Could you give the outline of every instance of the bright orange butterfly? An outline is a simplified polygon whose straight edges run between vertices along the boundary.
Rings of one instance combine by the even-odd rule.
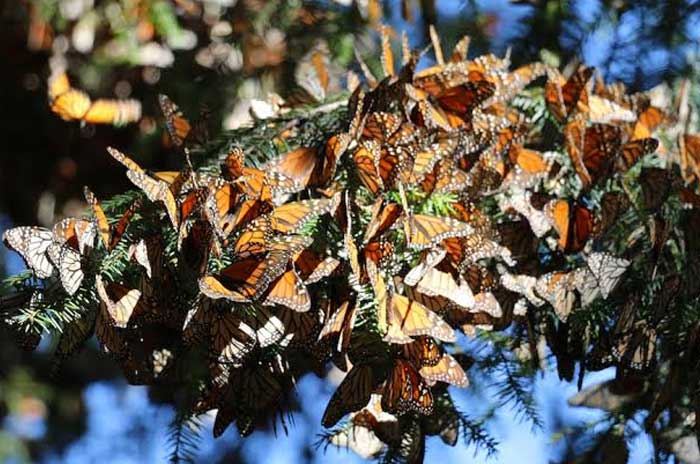
[[[561,250],[567,252],[577,252],[582,250],[594,230],[594,217],[592,212],[584,206],[579,204],[572,204],[568,201],[564,200],[554,200],[545,206],[545,213],[559,235],[558,245]]]
[[[165,119],[166,128],[171,141],[178,148],[193,142],[198,144],[202,144],[206,142],[208,138],[208,132],[206,126],[206,116],[192,125],[189,120],[185,118],[179,107],[167,96],[163,94],[158,94],[159,104],[164,115]]]
[[[401,414],[409,412],[415,412],[424,415],[430,415],[433,411],[433,397],[432,392],[419,373],[409,361],[401,359],[396,359],[384,387],[382,398],[382,408],[389,412]]]
[[[545,99],[551,112],[561,121],[563,121],[573,114],[577,108],[583,108],[583,112],[587,112],[588,100],[588,94],[586,88],[588,82],[593,74],[594,68],[582,66],[566,81],[556,69],[550,73],[549,79],[545,87]]]
[[[95,124],[110,124],[119,126],[138,121],[141,117],[141,103],[135,99],[113,100],[103,99],[93,100],[83,91],[72,88],[66,73],[62,71],[51,76],[48,83],[48,93],[51,110],[65,120],[70,121],[80,121]]]

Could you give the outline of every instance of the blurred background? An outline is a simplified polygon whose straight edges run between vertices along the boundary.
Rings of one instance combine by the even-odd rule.
[[[364,56],[376,56],[377,25],[384,23],[407,33],[414,49],[428,44],[427,26],[435,24],[447,51],[465,34],[472,37],[470,55],[509,53],[514,65],[537,60],[560,66],[581,61],[599,68],[606,81],[622,80],[633,92],[700,76],[700,1],[494,0],[303,1],[223,0],[7,0],[0,3],[0,54],[3,65],[0,81],[1,140],[0,169],[0,232],[15,225],[38,224],[46,226],[83,210],[82,186],[87,184],[102,198],[129,188],[121,168],[106,155],[105,147],[113,145],[132,155],[139,163],[164,169],[177,165],[165,137],[156,95],[167,93],[192,120],[204,112],[213,133],[251,123],[250,99],[266,99],[272,92],[286,97],[293,90],[295,64],[320,39],[327,41],[335,66],[355,69],[354,46]],[[153,390],[127,385],[114,365],[93,344],[55,370],[48,339],[33,353],[23,352],[9,333],[0,329],[0,462],[101,462],[106,463],[165,462],[170,455],[168,428],[176,413]],[[534,389],[539,415],[535,421],[510,406],[493,410],[502,401],[492,380],[472,378],[473,388],[452,391],[459,408],[477,417],[491,417],[487,430],[501,443],[491,462],[598,462],[593,447],[596,430],[606,425],[603,411],[570,406],[567,400],[578,392],[575,385],[558,381],[553,359],[545,375],[536,379]],[[348,451],[316,446],[322,413],[335,385],[310,375],[297,383],[300,406],[287,430],[258,431],[243,441],[232,427],[218,440],[211,439],[211,420],[205,418],[196,456],[197,462],[353,462],[361,459]],[[143,117],[139,123],[120,127],[65,122],[50,112],[47,100],[48,61],[53,54],[65,55],[72,84],[95,97],[135,98],[142,102]],[[462,443],[451,449],[432,437],[427,444],[427,463],[438,459],[488,461],[488,452]],[[618,438],[627,442],[629,462],[649,462],[655,458],[651,441],[639,427]],[[0,278],[24,268],[20,257],[0,246]],[[584,387],[612,378],[613,372],[603,371],[586,376]]]

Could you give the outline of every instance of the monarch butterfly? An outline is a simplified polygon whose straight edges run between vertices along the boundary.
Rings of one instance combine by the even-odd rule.
[[[359,260],[359,251],[352,235],[352,217],[349,202],[349,196],[346,190],[345,198],[346,218],[347,222],[345,231],[343,237],[343,243],[350,266],[351,270],[351,283],[353,280],[358,284],[363,281],[365,276]]]
[[[402,295],[392,294],[387,313],[388,331],[384,340],[391,343],[404,344],[413,340],[409,337],[424,335],[428,335],[445,342],[452,342],[456,340],[454,330],[436,314],[420,303],[413,301]]]
[[[209,275],[202,277],[199,281],[199,286],[202,293],[212,299],[224,298],[232,301],[241,303],[250,302],[260,297],[272,281],[284,273],[289,257],[286,252],[276,251],[265,254],[252,256],[238,260],[215,275]]]
[[[331,275],[336,270],[340,263],[338,260],[330,256],[321,259],[317,254],[310,250],[305,249],[296,257],[294,263],[298,270],[306,285],[315,283]]]
[[[617,284],[620,278],[630,264],[628,260],[614,256],[608,253],[596,252],[598,253],[590,253],[586,258],[586,265],[593,282],[589,283],[588,286],[593,287],[602,294],[603,298],[608,298]]]
[[[669,122],[671,118],[660,109],[649,104],[638,116],[633,129],[632,139],[641,139],[651,137],[652,133],[659,127]]]
[[[62,71],[52,75],[49,79],[48,86],[48,93],[51,111],[67,121],[80,121],[95,124],[110,124],[119,126],[138,121],[141,117],[141,103],[133,99],[110,100],[104,99],[92,100],[85,92],[71,87],[67,74]]]
[[[614,169],[624,173],[642,157],[655,151],[658,146],[658,140],[651,138],[634,140],[621,144],[621,131],[618,127],[604,124],[596,124],[585,130],[583,120],[577,119],[568,124],[565,129],[567,144],[567,150],[577,173],[586,188],[612,174]]]
[[[162,258],[163,248],[159,235],[153,235],[146,238],[142,238],[136,243],[131,244],[127,253],[129,259],[135,259],[137,263],[141,265],[146,271],[146,275],[151,278],[162,270]]]
[[[404,231],[406,238],[407,245],[411,248],[418,250],[427,249],[448,238],[457,237],[463,237],[473,233],[474,231],[471,225],[448,217],[441,217],[419,214],[409,214],[404,219]]]
[[[322,419],[322,425],[327,428],[332,427],[345,415],[359,410],[367,404],[373,391],[377,385],[373,372],[372,367],[368,365],[354,365],[345,377],[332,396],[324,412]]]
[[[273,305],[278,304],[298,312],[307,312],[311,307],[311,300],[306,286],[301,278],[293,269],[286,272],[279,277],[276,282],[271,283],[269,290],[263,302],[264,305]]]
[[[657,211],[663,204],[671,193],[672,181],[671,174],[668,170],[660,168],[649,167],[641,170],[638,180],[641,186],[643,205],[648,210]]]
[[[536,277],[523,274],[514,275],[507,272],[502,272],[500,278],[500,282],[503,287],[509,290],[525,296],[530,303],[538,307],[542,306],[546,302],[538,297],[535,292],[534,289],[537,283],[537,279]]]
[[[210,331],[209,342],[210,340],[209,353],[210,357],[220,363],[238,365],[253,348],[257,339],[250,335],[253,330],[243,323],[237,315],[230,311],[222,310],[213,315],[211,323],[209,327]]]
[[[637,122],[637,116],[633,111],[618,104],[613,101],[606,99],[596,95],[588,95],[588,118],[593,123],[600,123],[607,124],[611,122]]]
[[[106,249],[110,251],[117,246],[137,209],[140,207],[141,203],[139,199],[136,200],[129,206],[113,229],[109,225],[107,218],[99,202],[95,196],[86,185],[84,188],[84,195],[92,210],[99,235]]]
[[[208,137],[206,125],[206,116],[194,124],[190,123],[184,116],[180,109],[167,95],[159,94],[158,97],[159,103],[165,119],[166,130],[174,146],[180,148],[191,142],[202,144],[206,141]]]
[[[397,289],[402,289],[402,292],[412,301],[416,301],[435,313],[443,314],[447,308],[453,306],[449,303],[448,299],[441,296],[428,296],[421,293],[415,288],[417,287],[404,286],[400,277],[396,276],[394,278],[395,285]]]
[[[342,354],[346,354],[349,345],[356,318],[356,302],[344,301],[336,310],[333,314],[328,317],[324,324],[318,337],[318,341],[333,340],[337,335],[337,340],[334,348],[337,353]]]
[[[370,261],[379,266],[386,266],[394,255],[394,246],[388,241],[383,239],[371,240],[364,248],[363,253],[366,263]]]
[[[205,215],[218,237],[224,240],[239,224],[253,220],[252,216],[239,219],[236,209],[238,207],[241,197],[241,192],[238,184],[226,182],[222,183],[218,182],[209,186],[206,197],[203,202]]]
[[[20,254],[24,260],[26,264],[39,278],[44,279],[52,275],[54,268],[46,254],[49,247],[53,242],[53,233],[47,229],[39,227],[16,227],[6,231],[3,235],[3,240],[6,245]]]
[[[289,338],[290,347],[300,347],[309,350],[315,349],[317,340],[321,329],[320,320],[321,313],[313,310],[305,313],[298,312],[284,308],[279,308],[276,313],[282,324],[285,337]]]
[[[511,72],[501,71],[497,71],[491,74],[487,79],[491,82],[495,84],[496,88],[493,98],[488,101],[492,103],[511,101],[511,99],[533,81],[543,75],[547,72],[547,67],[541,63],[532,63],[530,64],[521,66]]]
[[[350,132],[345,132],[331,136],[326,143],[324,154],[326,155],[319,171],[318,167],[315,171],[320,173],[316,176],[315,183],[326,186],[333,177],[335,173],[337,163],[341,156],[348,148],[353,139]]]
[[[401,359],[395,359],[394,364],[384,386],[384,390],[382,396],[382,408],[391,413],[403,414],[411,411],[424,415],[430,415],[433,411],[433,396],[430,389],[418,372],[409,361]]]
[[[373,205],[370,220],[366,227],[363,239],[363,243],[367,243],[374,238],[382,234],[392,226],[401,214],[402,210],[401,206],[394,202],[389,202],[384,205],[384,199],[379,196]]]
[[[208,197],[208,187],[199,187],[188,191],[185,197],[179,201],[179,218],[181,225],[187,221],[193,213],[200,211],[205,204]],[[205,207],[205,212],[209,217],[209,208]],[[215,206],[210,206],[211,208],[215,210]],[[215,222],[213,218],[211,222]]]
[[[440,271],[434,268],[430,268],[416,285],[417,290],[423,294],[429,296],[441,296],[446,298],[463,308],[471,308],[475,303],[474,296],[468,285],[460,278],[459,284],[449,273]]]
[[[402,345],[402,353],[405,358],[418,366],[434,366],[439,363],[443,355],[438,344],[437,344],[433,338],[426,336],[420,336],[410,343]]]
[[[376,194],[384,188],[384,184],[375,167],[375,159],[381,156],[380,149],[376,142],[368,141],[362,141],[359,145],[353,156],[353,160],[359,177],[362,183],[372,194]]]
[[[212,249],[216,250],[215,246],[216,242],[212,229],[206,221],[199,219],[192,223],[188,231],[186,223],[181,227],[181,231],[187,235],[180,235],[182,238],[180,245],[181,259],[181,263],[185,264],[187,269],[194,271],[197,276],[202,275],[205,269],[210,253]]]
[[[389,27],[383,24],[380,29],[381,43],[381,52],[380,59],[383,73],[385,78],[395,76],[395,68],[393,52],[391,48],[390,35],[394,31]]]
[[[534,290],[537,296],[551,304],[560,320],[565,322],[574,307],[576,296],[574,292],[577,288],[581,287],[583,275],[581,270],[566,272],[558,271],[546,274],[538,278]]]
[[[351,415],[351,426],[347,430],[343,429],[338,430],[329,438],[329,442],[335,446],[347,448],[357,454],[364,459],[370,459],[378,456],[385,447],[385,443],[397,443],[396,439],[389,437],[395,437],[400,439],[400,435],[396,418],[392,415],[382,412],[383,415],[394,417],[393,421],[389,423],[385,421],[380,422],[370,410],[367,406],[360,411]],[[371,398],[382,396],[373,394]]]
[[[460,269],[484,259],[490,259],[497,258],[511,266],[516,265],[509,249],[501,245],[479,233],[475,233],[462,238],[449,238],[444,240],[443,244],[453,263],[457,264],[458,268]]]
[[[315,148],[307,147],[300,147],[300,148],[290,151],[266,163],[262,170],[263,172],[274,173],[274,175],[286,180],[288,182],[270,182],[276,185],[279,195],[293,193],[300,191],[305,188],[316,184],[313,174],[316,169],[318,164],[323,162]],[[270,175],[266,177],[270,180]]]
[[[127,168],[127,178],[144,192],[149,200],[155,202],[162,202],[166,209],[166,212],[174,228],[177,229],[179,224],[177,203],[167,183],[153,178],[146,173],[139,165],[126,155],[111,147],[106,148],[112,157],[113,157]]]
[[[571,204],[565,200],[554,200],[545,206],[544,212],[559,236],[558,245],[561,250],[567,252],[576,252],[582,250],[594,230],[594,217],[591,211],[584,206],[577,204]]]
[[[608,229],[616,223],[625,212],[629,211],[630,202],[626,194],[621,192],[605,192],[600,201],[600,212],[598,215],[598,220],[594,224],[594,235],[598,237],[602,236]]]
[[[69,217],[57,222],[52,229],[54,243],[55,242],[62,245],[66,245],[79,252],[84,253],[93,247],[96,233],[96,229],[95,224],[91,221],[86,219]]]
[[[402,124],[402,121],[400,116],[396,114],[387,112],[375,112],[368,115],[362,129],[362,137],[381,143],[388,142],[393,135],[398,131]]]
[[[414,184],[420,182],[428,173],[432,171],[437,162],[446,157],[451,156],[458,144],[457,138],[453,136],[446,136],[438,139],[438,141],[432,144],[426,149],[418,151],[414,157],[412,171],[408,181],[409,183]]]
[[[101,304],[96,316],[95,325],[95,335],[102,345],[108,352],[118,356],[123,356],[128,350],[128,345],[123,333],[119,328],[115,327],[115,322],[109,313],[105,304]]]
[[[440,247],[429,249],[424,251],[418,264],[411,269],[404,277],[403,282],[409,286],[414,286],[425,276],[428,271],[436,266],[444,259],[448,252],[442,247]]]
[[[299,91],[293,92],[291,99],[288,99],[287,103],[292,105],[301,103],[316,102],[322,102],[330,94],[339,89],[339,83],[336,74],[331,71],[330,60],[330,53],[327,43],[322,40],[318,40],[314,45],[301,59],[295,70],[295,82],[300,87]]]
[[[72,248],[64,244],[52,242],[47,249],[48,257],[58,270],[62,286],[69,295],[74,295],[82,283],[84,276],[81,263],[81,256],[79,252]]]
[[[468,117],[472,111],[492,96],[493,96],[496,89],[493,83],[483,80],[481,81],[469,82],[455,86],[449,87],[436,94],[433,94],[438,107],[449,114],[453,114],[461,118]]]
[[[469,386],[469,380],[463,369],[454,357],[446,353],[444,353],[438,363],[432,366],[426,365],[420,368],[419,373],[430,387],[439,381],[463,388]]]
[[[126,328],[132,318],[141,316],[147,310],[141,299],[142,294],[140,290],[136,289],[129,289],[121,285],[114,283],[109,283],[105,285],[100,275],[97,275],[95,281],[96,288],[101,301],[101,303],[111,317],[114,325],[119,328]]]
[[[285,204],[274,208],[270,214],[270,226],[276,231],[285,234],[293,234],[297,233],[310,221],[317,216],[324,214],[334,209],[339,201],[340,197],[336,196],[332,199],[320,199],[304,200]]]
[[[259,347],[264,348],[279,342],[284,346],[288,343],[288,339],[283,340],[285,333],[285,328],[281,319],[264,307],[260,307],[253,311],[246,313],[241,316],[242,321],[240,327],[242,330],[246,331],[255,338],[256,343]]]
[[[437,163],[432,172],[427,173],[420,185],[424,192],[429,193],[444,193],[457,192],[466,188],[471,182],[469,175],[457,166],[457,163],[452,159],[447,158],[442,160]]]
[[[482,291],[474,295],[474,304],[470,311],[476,314],[484,314],[493,318],[501,318],[503,315],[503,311],[500,304],[492,292],[482,290]]]
[[[550,71],[549,79],[545,86],[545,99],[551,112],[561,121],[565,120],[568,117],[578,108],[588,109],[588,94],[586,87],[594,71],[592,67],[582,66],[566,81],[557,70]]]
[[[681,168],[681,172],[685,181],[689,183],[700,178],[700,136],[696,135],[684,134],[678,138],[680,152]]]

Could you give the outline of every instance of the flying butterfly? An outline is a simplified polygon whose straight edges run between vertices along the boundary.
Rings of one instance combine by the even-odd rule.
[[[51,111],[67,121],[79,121],[94,124],[110,124],[118,126],[139,121],[141,117],[141,103],[133,99],[98,99],[93,101],[85,92],[72,87],[65,72],[61,71],[50,76],[48,84],[48,94]]]
[[[331,67],[330,58],[330,53],[327,42],[319,39],[315,44],[300,60],[295,70],[295,79],[296,83],[300,88],[294,91],[286,103],[293,106],[298,104],[314,102],[321,102],[325,100],[327,96],[339,90],[340,86],[337,75]]]
[[[206,141],[208,137],[206,125],[206,116],[199,121],[193,124],[185,118],[179,107],[167,96],[163,94],[159,94],[158,98],[161,109],[165,118],[166,129],[171,141],[176,147],[180,148],[191,142],[202,144]]]

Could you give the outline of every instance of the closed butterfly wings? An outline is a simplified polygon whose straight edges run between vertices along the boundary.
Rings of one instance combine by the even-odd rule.
[[[177,203],[167,183],[156,179],[147,174],[140,166],[127,156],[112,147],[108,147],[108,153],[128,169],[127,176],[131,182],[142,190],[150,201],[162,203],[165,206],[166,212],[174,228],[178,229],[179,221]]]
[[[6,231],[3,235],[3,240],[7,246],[18,252],[23,258],[28,267],[34,271],[39,278],[47,278],[52,275],[54,268],[46,253],[53,241],[53,235],[50,230],[37,227],[17,227]]]

